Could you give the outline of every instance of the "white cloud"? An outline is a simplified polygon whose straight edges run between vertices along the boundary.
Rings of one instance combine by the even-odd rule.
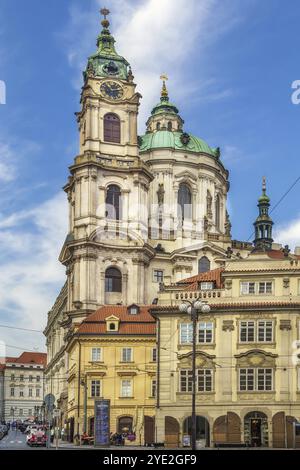
[[[15,156],[13,151],[11,147],[7,144],[2,142],[0,142],[0,182],[4,182],[6,183],[14,180],[16,176]]]
[[[300,247],[300,218],[298,218],[286,223],[285,225],[280,225],[274,232],[274,239],[276,243],[280,243],[284,245],[288,244],[293,250],[296,246]]]
[[[27,211],[25,210],[2,219],[0,225],[0,241],[1,245],[0,274],[1,323],[10,324],[21,327],[43,330],[46,324],[46,313],[51,307],[59,289],[63,285],[65,278],[64,269],[58,261],[58,255],[67,231],[67,203],[65,195],[61,192],[45,202]],[[18,345],[23,348],[32,349],[37,346],[43,351],[45,340],[43,336],[35,333],[25,335],[16,330],[0,329],[0,340],[4,341],[9,344]],[[9,351],[15,355],[19,351]]]
[[[143,127],[152,107],[158,101],[161,86],[159,76],[163,73],[167,73],[170,78],[168,85],[171,99],[175,102],[187,97],[197,97],[197,92],[204,96],[203,85],[207,80],[204,71],[191,76],[191,65],[196,64],[199,69],[202,57],[208,44],[234,25],[238,20],[232,4],[221,5],[215,0],[189,0],[188,5],[185,0],[145,0],[137,3],[130,0],[114,0],[109,7],[112,13],[110,16],[111,30],[116,40],[117,51],[126,57],[132,67],[138,90],[143,96],[140,111],[140,122]],[[79,91],[82,84],[81,71],[85,69],[87,58],[94,51],[93,46],[101,28],[100,24],[99,7],[103,4],[102,0],[94,0],[90,10],[85,6],[72,5],[70,9],[70,22],[60,37],[66,46],[69,62],[77,71],[73,83]],[[223,99],[231,95],[232,90],[221,90],[217,89],[215,93],[208,92],[206,99],[214,100]]]

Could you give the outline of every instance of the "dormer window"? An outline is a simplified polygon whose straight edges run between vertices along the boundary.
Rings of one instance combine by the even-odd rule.
[[[128,309],[128,313],[131,315],[136,315],[138,314],[140,310],[138,305],[132,304],[134,305],[129,306]]]
[[[114,315],[111,315],[105,319],[106,323],[106,331],[109,332],[118,332],[119,328],[119,318]]]

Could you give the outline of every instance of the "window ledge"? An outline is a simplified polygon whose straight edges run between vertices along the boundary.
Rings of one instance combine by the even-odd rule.
[[[215,395],[216,392],[214,391],[197,391],[196,393],[196,397],[203,395]],[[192,392],[176,392],[176,394],[181,396],[182,395],[192,395]]]
[[[216,343],[214,342],[210,342],[205,343],[196,343],[196,349],[200,351],[202,347],[209,347],[214,348],[216,347]],[[178,349],[184,349],[186,347],[192,348],[192,343],[179,343],[178,345]]]
[[[276,342],[272,341],[272,342],[255,342],[247,341],[249,342],[244,341],[246,342],[241,342],[237,343],[237,348],[239,348],[242,346],[247,346],[247,348],[250,344],[253,347],[258,347],[265,346],[272,347],[276,347]]]
[[[241,394],[250,394],[248,393],[255,394],[275,394],[275,390],[262,390],[260,391],[254,390],[255,391],[251,390],[246,390],[240,391],[240,390],[236,393]]]
[[[130,399],[134,399],[134,396],[125,396],[125,397],[123,396],[119,396],[119,399],[128,399],[126,400]]]

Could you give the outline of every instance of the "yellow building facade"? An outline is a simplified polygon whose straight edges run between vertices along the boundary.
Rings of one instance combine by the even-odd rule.
[[[300,255],[292,255],[287,248],[253,252],[245,259],[224,259],[224,267],[198,275],[172,286],[165,286],[159,297],[159,305],[152,310],[158,321],[158,349],[157,408],[156,421],[159,431],[158,440],[165,440],[167,446],[182,446],[185,436],[191,434],[191,392],[192,348],[191,344],[192,326],[190,314],[179,311],[180,304],[200,299],[211,306],[209,314],[199,314],[197,328],[196,385],[197,439],[200,446],[215,446],[221,444],[241,444],[258,447],[292,447],[300,444],[294,440],[294,423],[300,421],[299,345],[300,341]]]
[[[69,358],[68,375],[68,433],[71,441],[75,434],[85,431],[92,437],[94,433],[94,406],[95,400],[104,399],[110,399],[110,433],[125,433],[129,438],[124,443],[129,444],[142,445],[155,442],[155,423],[154,419],[155,409],[156,377],[156,346],[155,321],[148,311],[148,307],[128,306],[116,306],[104,307],[98,310],[79,325],[75,327],[70,336],[67,349]],[[130,435],[135,436],[131,442]]]

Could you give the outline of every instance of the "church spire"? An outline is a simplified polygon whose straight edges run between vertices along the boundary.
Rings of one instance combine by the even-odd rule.
[[[266,179],[267,178],[263,177],[262,184],[262,195],[259,197],[258,202],[259,214],[254,223],[255,231],[255,235],[254,246],[257,251],[261,250],[266,251],[271,249],[273,240],[272,237],[272,231],[273,221],[269,215],[270,199],[266,193]]]
[[[102,28],[101,32],[98,36],[97,41],[97,52],[89,57],[86,71],[84,73],[84,80],[87,76],[98,77],[113,77],[126,80],[130,79],[131,81],[132,73],[129,64],[124,57],[120,56],[116,51],[115,46],[115,40],[109,29],[110,23],[107,18],[110,12],[107,8],[103,7],[100,12],[103,17],[101,22]]]

